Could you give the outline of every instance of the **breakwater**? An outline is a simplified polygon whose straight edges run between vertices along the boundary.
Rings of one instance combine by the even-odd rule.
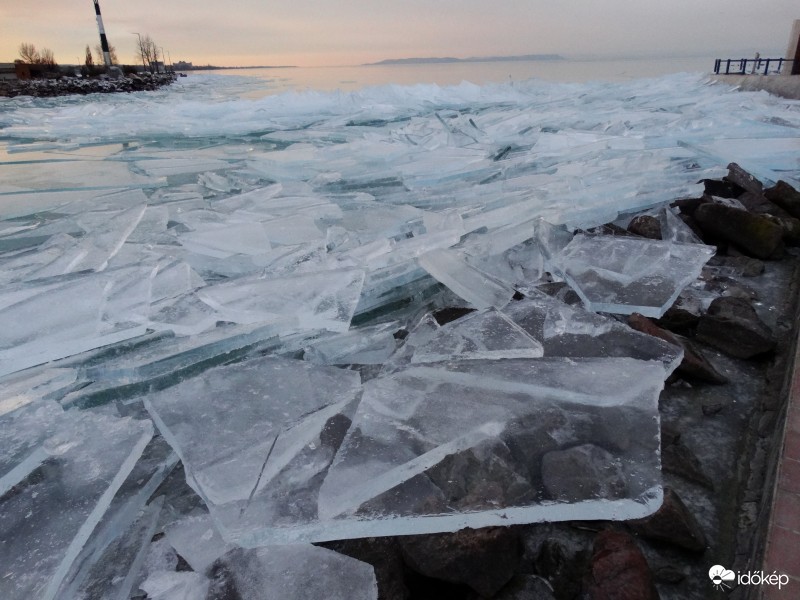
[[[172,83],[176,80],[177,76],[173,73],[159,73],[155,74],[143,73],[114,79],[108,78],[93,78],[63,77],[55,79],[37,79],[0,81],[0,97],[32,96],[37,97],[47,97],[79,94],[131,92],[153,90]]]

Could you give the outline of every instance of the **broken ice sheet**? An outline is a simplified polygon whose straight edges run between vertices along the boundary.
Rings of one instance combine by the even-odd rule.
[[[202,513],[185,517],[169,525],[165,532],[166,539],[175,550],[191,567],[195,572],[203,574],[220,557],[234,547],[230,544],[226,543],[221,537],[208,513]]]
[[[357,269],[342,269],[272,278],[265,276],[247,276],[228,280],[199,289],[196,293],[200,299],[218,312],[221,319],[244,324],[250,323],[282,321],[288,319],[296,319],[300,326],[308,329],[319,328],[337,331],[347,331],[360,296],[364,280],[364,271]]]
[[[143,334],[147,330],[144,322],[149,301],[149,282],[153,269],[146,267],[129,267],[82,275],[52,278],[28,284],[13,284],[0,289],[0,321],[5,325],[0,335],[0,375],[5,374]]]
[[[77,557],[63,583],[58,597],[87,599],[113,597],[124,597],[120,588],[129,590],[138,572],[144,553],[148,546],[161,508],[163,497],[158,498],[145,507],[147,502],[178,463],[178,457],[161,436],[155,436],[146,447],[137,463],[117,492],[108,509]],[[115,596],[111,593],[115,589],[121,593]]]
[[[579,519],[627,519],[652,513],[661,503],[658,410],[658,395],[663,386],[664,370],[656,363],[625,359],[539,359],[534,360],[462,361],[415,367],[367,382],[354,420],[319,491],[320,524],[348,537],[425,533],[491,525]],[[543,468],[562,457],[558,454],[586,444],[598,449],[559,472]],[[428,492],[404,499],[407,484]],[[612,489],[601,482],[611,469],[617,483]],[[586,486],[563,486],[564,480],[584,479]]]
[[[235,548],[226,553],[217,563],[227,575],[241,600],[263,600],[265,590],[269,590],[269,597],[291,600],[378,600],[377,582],[371,565],[334,551],[311,545],[270,546],[252,549]]]
[[[182,459],[189,483],[207,503],[214,517],[216,507],[232,506],[237,516],[247,507],[251,498],[290,463],[296,455],[317,438],[328,420],[348,410],[360,390],[360,377],[356,372],[313,365],[304,361],[267,357],[214,368],[197,377],[145,397],[145,405],[165,437]],[[301,483],[305,475],[298,471],[296,476]]]
[[[106,268],[108,262],[120,249],[128,237],[134,230],[144,214],[146,205],[142,204],[122,211],[90,211],[78,217],[77,222],[87,233],[70,248],[66,249],[58,258],[34,272],[30,277],[41,278],[86,270],[101,271]]]
[[[382,364],[393,354],[397,346],[397,342],[393,334],[400,328],[396,321],[368,327],[355,328],[343,333],[326,336],[304,348],[304,360],[317,364],[337,365],[356,364]]]
[[[208,223],[201,226],[196,226],[194,231],[184,233],[178,236],[182,246],[193,252],[218,258],[224,258],[237,254],[257,255],[268,251],[272,248],[269,239],[263,226],[257,222],[233,222],[229,223]]]
[[[445,249],[437,249],[429,252],[419,257],[418,262],[431,275],[450,289],[456,294],[480,309],[492,307],[501,308],[509,302],[514,293],[513,288],[497,281],[489,275],[469,265],[457,251]]]
[[[559,252],[550,259],[550,263],[578,294],[589,310],[625,314],[636,312],[651,317],[661,317],[672,304],[683,289],[698,277],[703,266],[714,253],[713,247],[696,244],[681,244],[664,241],[614,236],[589,236],[579,233]]]
[[[426,342],[418,344],[411,359],[411,363],[428,363],[442,361],[462,360],[526,358],[537,358],[543,355],[542,345],[501,312],[494,309],[476,312],[446,324],[439,329],[434,337]]]
[[[581,358],[627,357],[647,361],[658,361],[664,368],[666,377],[677,368],[683,357],[682,349],[661,339],[634,330],[626,325],[608,317],[584,310],[578,306],[572,306],[532,289],[527,298],[509,303],[503,312],[543,345],[544,357],[558,357]]]
[[[4,576],[0,580],[0,597],[10,600],[36,598],[47,600],[55,598],[60,584],[75,559],[152,437],[153,430],[151,422],[114,418],[87,411],[67,411],[62,414],[56,434],[47,442],[52,446],[52,457],[41,466],[41,477],[29,477],[18,485],[13,492],[0,498],[0,561],[3,565]]]
[[[0,408],[0,462],[0,497],[21,481],[51,455],[45,443],[54,435],[63,412],[61,408],[56,402],[40,401],[14,408],[6,413]]]

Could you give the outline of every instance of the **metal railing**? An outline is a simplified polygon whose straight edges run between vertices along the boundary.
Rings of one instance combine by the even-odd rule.
[[[750,59],[742,58],[740,59],[715,59],[714,74],[735,74],[739,75],[754,74],[760,74],[767,75],[771,73],[779,75],[787,62],[787,68],[791,69],[795,60],[782,58],[764,58]]]

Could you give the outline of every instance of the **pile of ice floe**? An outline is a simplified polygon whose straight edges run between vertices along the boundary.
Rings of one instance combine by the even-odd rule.
[[[0,496],[0,590],[4,598],[126,597],[139,584],[151,598],[203,597],[211,565],[224,565],[242,598],[257,598],[266,586],[282,597],[371,598],[377,593],[370,567],[308,542],[380,535],[417,534],[479,526],[577,519],[633,519],[651,514],[661,505],[658,394],[683,357],[682,348],[630,328],[612,314],[661,316],[682,293],[702,311],[714,296],[691,285],[713,253],[666,202],[704,190],[699,180],[719,173],[729,158],[718,136],[795,139],[797,112],[762,95],[735,96],[685,76],[656,85],[460,88],[394,104],[363,104],[399,90],[301,98],[312,106],[329,105],[313,117],[308,105],[280,113],[275,100],[222,102],[230,118],[201,124],[186,117],[164,125],[162,137],[180,131],[184,141],[146,143],[156,125],[147,112],[177,114],[198,103],[174,97],[174,106],[108,99],[97,122],[98,106],[13,106],[2,115],[4,136],[56,140],[56,151],[40,141],[35,166],[8,161],[3,196],[14,206],[26,195],[50,206],[0,222]],[[642,209],[659,224],[661,240],[599,234],[591,228],[615,220],[624,227]],[[201,503],[188,511],[161,487],[178,462]],[[193,570],[176,574],[150,541],[157,530]],[[754,158],[750,168],[797,177],[796,160]],[[68,150],[68,140],[86,143],[91,140],[132,144]],[[553,279],[568,284],[580,301],[553,294]],[[198,110],[220,117],[218,101]],[[309,571],[320,587],[308,589]]]

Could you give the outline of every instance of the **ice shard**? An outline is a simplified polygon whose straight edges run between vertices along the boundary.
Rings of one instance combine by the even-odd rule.
[[[396,322],[391,322],[363,328],[353,328],[348,332],[326,336],[304,348],[304,360],[322,365],[373,364],[383,364],[395,351],[397,347],[397,341],[394,334],[400,327]]]
[[[248,549],[237,548],[230,551],[219,560],[221,565],[228,573],[241,600],[259,600],[264,597],[264,590],[269,590],[275,597],[296,600],[378,600],[378,590],[374,572],[371,565],[327,549],[310,545],[287,545]]]
[[[68,411],[63,413],[57,431],[47,442],[51,449],[52,458],[41,466],[42,477],[29,477],[18,485],[14,494],[7,494],[0,502],[0,561],[4,566],[4,577],[0,579],[0,595],[7,599],[55,598],[62,580],[151,438],[153,430],[150,422],[115,418],[84,411]]]
[[[298,360],[267,357],[210,369],[203,374],[145,398],[145,405],[163,434],[182,459],[189,483],[206,502],[218,523],[223,522],[229,527],[246,530],[272,526],[269,522],[258,522],[248,515],[248,510],[261,501],[262,489],[277,490],[278,495],[290,493],[283,486],[302,486],[317,473],[316,463],[327,464],[333,456],[330,444],[320,440],[332,423],[350,423],[347,415],[360,392],[360,377],[356,372],[319,366]],[[283,478],[275,485],[272,480],[279,476]],[[295,465],[298,455],[305,460]]]
[[[249,276],[202,287],[197,293],[200,298],[219,313],[220,319],[244,324],[278,322],[295,319],[302,328],[318,328],[344,332],[348,328],[359,298],[364,279],[364,271],[357,269],[343,269],[341,270],[271,278]]]
[[[651,513],[660,505],[661,495],[657,401],[665,373],[657,363],[623,359],[541,359],[531,360],[463,361],[417,366],[367,382],[354,420],[319,491],[319,520],[340,535],[347,530],[350,536],[421,533],[500,524],[592,518],[624,519]],[[551,493],[558,485],[543,475],[548,454],[588,444],[612,455],[622,483],[611,493],[600,485],[567,495]],[[412,506],[402,502],[405,486],[421,486],[429,488]],[[576,466],[576,476],[599,477],[592,463]]]
[[[209,567],[219,558],[235,547],[225,542],[220,535],[211,517],[206,513],[188,516],[168,526],[165,532],[166,539],[179,555],[184,558],[194,571],[201,574],[206,573]]]
[[[0,289],[0,320],[6,325],[0,335],[0,375],[14,372],[32,366],[144,334],[147,328],[144,319],[150,302],[149,283],[153,269],[146,267],[130,267],[91,274],[46,279],[40,282],[16,284]]]
[[[683,350],[661,339],[634,330],[626,325],[608,317],[587,311],[578,306],[572,306],[538,291],[523,300],[511,302],[503,312],[543,345],[544,357],[593,358],[616,358],[628,357],[645,361],[656,361],[662,365],[667,375],[671,374],[679,365],[683,357]]]
[[[637,313],[656,318],[663,315],[684,288],[697,278],[703,266],[714,254],[713,247],[696,244],[684,244],[630,237],[606,236],[589,236],[579,233],[563,249],[550,259],[550,263],[578,294],[589,310],[625,314]]]
[[[419,264],[436,279],[441,282],[462,298],[481,309],[492,307],[501,308],[506,305],[514,293],[513,288],[496,280],[490,275],[466,263],[464,259],[452,250],[439,249],[428,252],[419,258]]]
[[[483,311],[475,312],[442,326],[433,337],[426,342],[420,342],[415,347],[411,362],[418,363],[464,360],[527,358],[537,358],[543,356],[543,349],[541,344],[500,311],[491,309]]]

